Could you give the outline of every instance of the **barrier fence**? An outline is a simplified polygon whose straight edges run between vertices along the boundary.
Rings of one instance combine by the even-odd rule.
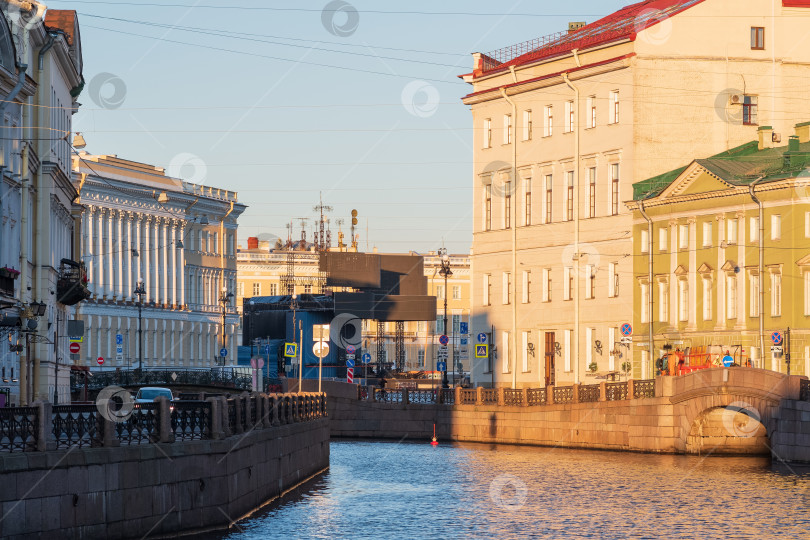
[[[39,402],[30,407],[0,408],[0,452],[24,452],[62,450],[89,447],[111,447],[223,438],[257,429],[266,429],[281,425],[309,421],[327,416],[325,393],[273,394],[253,394],[230,397],[211,397],[204,401],[191,401],[173,402],[161,397],[152,403],[128,404],[101,402],[96,404],[54,405],[47,402]]]

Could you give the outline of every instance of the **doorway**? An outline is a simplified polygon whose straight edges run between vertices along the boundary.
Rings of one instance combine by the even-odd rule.
[[[554,364],[555,352],[555,332],[545,332],[545,345],[544,349],[545,359],[545,382],[546,386],[553,385],[555,384],[555,368]]]

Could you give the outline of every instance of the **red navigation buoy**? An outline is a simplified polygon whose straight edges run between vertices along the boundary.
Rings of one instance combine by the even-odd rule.
[[[435,424],[434,422],[433,429],[433,436],[431,441],[431,445],[433,446],[437,446],[438,445],[438,441],[436,437],[435,430]]]

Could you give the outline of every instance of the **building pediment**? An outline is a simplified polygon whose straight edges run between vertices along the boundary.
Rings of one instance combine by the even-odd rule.
[[[669,186],[662,191],[658,198],[663,199],[672,198],[687,195],[698,195],[731,189],[735,186],[722,180],[696,161],[693,161]]]
[[[796,264],[801,267],[810,267],[810,254],[808,254],[798,260]]]
[[[730,260],[727,260],[720,269],[724,271],[725,272],[734,272],[737,267],[734,261]]]
[[[702,263],[698,268],[697,272],[701,274],[708,274],[713,273],[714,269],[709,265],[706,263]]]
[[[688,270],[685,266],[681,265],[677,265],[679,266],[675,269],[674,274],[677,276],[684,276],[688,275]]]

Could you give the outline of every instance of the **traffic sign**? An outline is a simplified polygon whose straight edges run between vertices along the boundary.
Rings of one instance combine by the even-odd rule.
[[[447,370],[447,363],[444,361],[438,361],[437,364],[437,371],[442,372],[446,372]]]
[[[264,345],[262,348],[262,352],[265,354],[270,354],[270,345]]]
[[[625,323],[621,326],[620,331],[623,336],[628,336],[632,335],[633,331],[632,330],[632,325],[628,323]]]
[[[322,359],[328,355],[330,350],[328,342],[318,341],[313,346],[313,352],[315,356]]]
[[[460,338],[460,345],[464,346],[469,344],[469,339],[467,338]]]
[[[346,348],[346,353],[349,354],[355,354],[356,350],[356,347],[352,345],[348,345]]]
[[[122,345],[123,343],[123,335],[121,334],[116,334],[116,344],[118,345]]]
[[[82,343],[83,341],[83,336],[70,336],[68,340],[72,343]]]
[[[355,361],[352,359],[348,359],[347,357],[346,364],[347,368],[354,368],[355,366]]]
[[[100,365],[100,366],[104,364],[104,358],[102,357],[98,357],[97,360],[98,365]]]
[[[353,368],[347,368],[347,383],[352,384],[353,384]]]
[[[632,344],[633,340],[632,336],[625,336],[620,339],[620,343],[625,344]]]
[[[463,335],[465,335],[469,334],[469,329],[468,322],[460,322],[459,325],[459,333]]]
[[[771,339],[775,346],[776,345],[780,345],[782,342],[782,336],[780,332],[778,331],[774,331],[771,335]]]
[[[477,341],[482,344],[487,343],[487,338],[488,338],[487,334],[482,332],[477,335]]]
[[[365,364],[367,364],[371,362],[371,354],[369,353],[364,353],[362,356],[362,362]]]
[[[116,348],[116,354],[119,355],[123,355],[123,345],[117,345]]]
[[[490,355],[488,350],[489,346],[486,344],[477,344],[476,347],[476,358],[486,358]]]
[[[284,356],[292,358],[297,356],[297,344],[293,343],[285,343]]]
[[[441,335],[439,339],[440,344],[445,346],[449,343],[449,339],[447,335]]]
[[[734,360],[732,356],[727,355],[722,358],[722,362],[725,367],[727,367],[731,366],[734,362]]]
[[[74,354],[79,354],[80,350],[81,347],[79,343],[71,343],[69,347],[70,352]]]
[[[783,347],[781,346],[771,346],[771,351],[776,354],[780,354],[783,353]]]
[[[220,356],[224,358],[225,357],[227,356],[228,352],[227,348],[223,348],[225,347],[221,348],[219,352]]]
[[[253,357],[250,362],[253,369],[262,369],[264,366],[264,359],[261,357]]]
[[[348,359],[355,360],[356,357],[355,354],[346,354],[346,358]]]

